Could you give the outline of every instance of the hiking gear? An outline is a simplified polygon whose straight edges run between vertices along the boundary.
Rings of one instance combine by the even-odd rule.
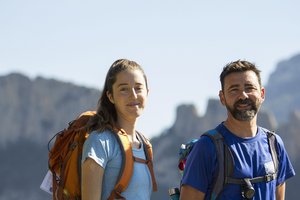
[[[177,188],[170,188],[169,191],[170,200],[179,200],[180,198],[180,190]]]
[[[213,129],[202,135],[207,136],[215,143],[216,148],[218,163],[224,163],[224,165],[218,165],[218,172],[217,176],[214,181],[214,186],[211,195],[211,200],[216,199],[223,189],[225,185],[229,183],[233,184],[237,184],[241,185],[242,189],[242,196],[248,195],[250,199],[254,196],[255,192],[253,187],[252,187],[251,183],[265,182],[269,182],[276,179],[277,175],[278,163],[277,153],[275,147],[275,140],[276,140],[274,132],[272,132],[266,129],[262,129],[267,133],[268,142],[270,150],[273,160],[275,171],[275,173],[267,174],[263,176],[251,178],[238,179],[233,177],[234,164],[232,155],[230,149],[226,144],[222,135],[217,130]]]
[[[245,183],[246,184],[242,185],[242,187],[241,194],[243,198],[248,199],[252,199],[255,194],[255,191],[249,179],[247,178],[244,179]]]
[[[184,171],[187,158],[192,149],[194,144],[199,140],[197,139],[192,139],[191,141],[185,144],[182,144],[179,151],[179,158],[178,167],[181,175],[183,175],[183,173]]]
[[[55,135],[48,143],[49,153],[49,168],[53,175],[53,200],[81,200],[81,161],[83,145],[89,134],[86,126],[90,118],[94,116],[97,112],[93,111],[86,111],[80,115],[74,120],[69,123],[68,127]],[[122,151],[122,166],[119,174],[117,183],[110,195],[109,200],[122,198],[121,193],[126,190],[133,173],[133,165],[135,161],[147,164],[151,175],[152,180],[153,190],[156,191],[157,187],[153,169],[153,162],[152,147],[150,143],[142,134],[138,133],[143,143],[146,160],[133,158],[132,148],[126,133],[123,129],[116,131],[116,134],[113,134],[117,139]],[[52,148],[50,150],[50,143],[55,137],[55,142]]]
[[[123,169],[123,172],[120,172],[120,174],[118,178],[118,182],[115,186],[108,200],[121,199],[125,199],[125,198],[121,196],[121,193],[126,190],[129,184],[130,179],[133,173],[133,168],[134,162],[137,162],[142,163],[147,165],[151,176],[152,184],[153,191],[157,191],[157,186],[154,173],[153,164],[153,159],[152,146],[148,139],[145,138],[145,136],[138,132],[137,133],[139,137],[142,141],[146,159],[145,160],[140,158],[134,157],[132,152],[132,148],[129,140],[126,133],[122,128],[118,133],[118,137],[116,137],[121,147],[123,158],[125,157],[126,158],[122,160],[122,165],[121,169]]]
[[[216,154],[218,164],[216,172],[217,173],[213,181],[213,186],[212,191],[210,195],[211,200],[217,199],[218,196],[222,191],[226,184],[228,183],[241,185],[242,192],[242,196],[249,198],[253,197],[255,193],[252,183],[264,182],[268,182],[277,179],[278,161],[277,152],[275,147],[276,141],[275,133],[265,129],[262,131],[267,134],[268,142],[270,151],[273,161],[274,165],[275,173],[271,173],[264,176],[257,177],[251,178],[247,178],[241,179],[233,178],[233,174],[234,166],[233,157],[230,149],[224,141],[223,135],[214,129],[206,132],[202,136],[210,138],[213,142],[216,149]],[[198,139],[194,140],[182,145],[179,152],[179,170],[183,175],[186,160],[189,154],[192,150],[193,146],[197,141]]]

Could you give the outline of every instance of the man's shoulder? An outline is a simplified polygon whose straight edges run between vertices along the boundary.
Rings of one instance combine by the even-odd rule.
[[[275,141],[274,139],[275,144],[277,147],[278,148],[283,149],[284,147],[284,143],[281,137],[277,132],[273,131],[270,130],[262,127],[260,127],[261,131],[266,134],[266,138],[267,137],[269,133],[269,136],[272,135],[275,137]]]
[[[275,136],[276,140],[278,140],[282,141],[282,140],[279,134],[273,130],[272,130],[262,127],[259,126],[260,131],[268,136],[273,136],[271,135]]]
[[[194,147],[197,149],[205,150],[209,149],[214,151],[215,149],[215,135],[213,134],[220,134],[214,129],[211,130],[203,132],[199,139],[195,142]]]

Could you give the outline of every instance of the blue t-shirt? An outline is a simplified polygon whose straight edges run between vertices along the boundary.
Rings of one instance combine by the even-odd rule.
[[[122,154],[119,143],[113,133],[109,131],[100,132],[92,132],[87,139],[84,144],[82,156],[82,163],[88,158],[92,159],[97,163],[104,169],[104,173],[102,185],[102,195],[101,199],[106,200],[109,196],[115,185],[120,171],[122,160]],[[151,175],[148,168],[146,164],[134,162],[134,168],[132,176],[128,187],[121,195],[129,200],[150,200],[152,189]],[[142,145],[140,149],[133,148],[132,150],[134,156],[140,158],[145,159],[145,153]]]
[[[269,148],[267,134],[263,132],[263,129],[259,127],[257,134],[255,137],[245,139],[233,135],[222,123],[215,129],[222,134],[233,155],[234,169],[233,177],[240,179],[241,178],[252,178],[265,175],[269,173],[274,173],[275,168]],[[184,174],[182,180],[182,184],[186,184],[191,186],[198,190],[207,194],[211,193],[213,185],[212,184],[215,173],[218,165],[215,147],[212,140],[208,137],[201,137],[194,146],[187,160]],[[295,172],[289,159],[282,140],[277,134],[276,137],[276,147],[278,154],[279,163],[278,168],[277,179],[270,182],[261,182],[252,184],[255,190],[255,196],[252,198],[257,200],[266,199],[271,200],[276,199],[275,196],[276,186],[284,182],[289,178],[295,175]],[[218,199],[221,200],[235,200],[242,199],[241,192],[241,186],[236,184],[226,184]],[[206,195],[205,199],[209,199],[209,195]]]

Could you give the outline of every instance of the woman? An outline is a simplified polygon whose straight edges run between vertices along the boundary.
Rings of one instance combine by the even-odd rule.
[[[145,159],[145,154],[142,141],[136,130],[136,125],[137,119],[142,113],[145,107],[149,91],[146,76],[142,68],[136,62],[124,59],[121,59],[114,62],[110,68],[107,74],[102,94],[99,100],[96,115],[90,120],[89,129],[92,131],[84,145],[82,159],[82,200],[105,200],[109,198],[117,181],[121,166],[122,158],[122,153],[116,137],[114,134],[118,134],[119,130],[125,131],[132,148],[133,156],[138,158]],[[121,195],[128,200],[149,200],[152,192],[152,184],[151,175],[149,169],[146,164],[134,162],[133,174],[127,188]]]

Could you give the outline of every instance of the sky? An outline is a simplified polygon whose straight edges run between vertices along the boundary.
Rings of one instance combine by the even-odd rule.
[[[172,0],[129,0],[123,1],[81,0],[0,0],[0,76],[6,75],[13,72],[19,72],[32,78],[39,76],[46,78],[53,78],[79,85],[98,89],[102,88],[107,70],[114,61],[120,58],[126,58],[138,62],[144,69],[148,78],[150,90],[147,106],[145,111],[138,121],[138,129],[150,137],[156,136],[172,126],[175,120],[177,106],[184,104],[194,104],[200,117],[206,113],[207,101],[211,98],[218,98],[218,92],[220,88],[219,75],[224,65],[237,59],[248,60],[258,65],[262,72],[263,85],[267,83],[269,75],[274,71],[278,62],[288,59],[294,55],[300,53],[300,0],[287,0],[283,1],[275,0],[254,0],[250,1],[238,0],[217,1],[189,0],[184,1]]]

